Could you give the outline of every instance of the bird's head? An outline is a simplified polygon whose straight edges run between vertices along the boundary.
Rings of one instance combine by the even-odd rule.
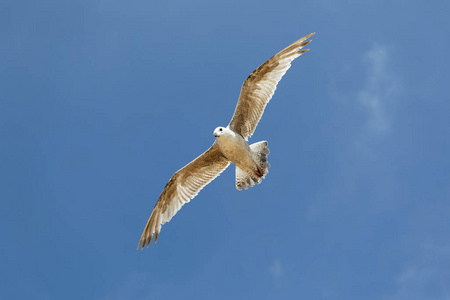
[[[226,128],[222,127],[217,127],[214,131],[214,133],[213,133],[216,138],[217,138],[224,134],[226,130]]]

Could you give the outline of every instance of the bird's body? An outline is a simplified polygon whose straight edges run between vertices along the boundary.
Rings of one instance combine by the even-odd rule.
[[[215,143],[226,158],[231,162],[241,169],[249,172],[253,172],[257,170],[257,165],[254,158],[255,154],[253,152],[250,148],[248,144],[241,135],[228,128],[219,127],[213,132],[216,139]]]
[[[148,246],[154,235],[156,243],[162,224],[171,220],[181,207],[195,197],[201,189],[214,179],[232,163],[236,165],[236,186],[237,190],[245,189],[261,182],[267,173],[270,165],[267,161],[269,150],[267,140],[248,145],[247,140],[253,133],[262,115],[267,104],[272,97],[278,83],[289,68],[293,60],[310,49],[300,50],[311,41],[305,41],[315,33],[311,33],[288,46],[271,58],[250,74],[244,82],[236,108],[230,123],[227,127],[219,127],[214,130],[215,142],[209,149],[190,163],[175,173],[169,181],[160,196],[143,231],[138,247]]]

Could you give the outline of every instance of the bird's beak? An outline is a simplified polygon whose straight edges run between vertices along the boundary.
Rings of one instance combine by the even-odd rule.
[[[212,134],[217,138],[217,137],[220,136],[215,133]]]

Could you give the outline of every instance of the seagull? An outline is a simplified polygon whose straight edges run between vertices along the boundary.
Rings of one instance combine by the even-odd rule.
[[[267,161],[269,150],[267,141],[262,141],[249,145],[248,138],[252,136],[266,106],[274,94],[278,83],[289,68],[293,60],[309,50],[303,48],[310,42],[309,38],[316,33],[311,33],[294,42],[272,57],[251,73],[243,83],[237,105],[230,123],[227,127],[217,127],[213,133],[215,141],[209,149],[174,174],[164,188],[152,212],[144,229],[137,248],[148,247],[153,237],[156,243],[163,224],[170,221],[183,205],[192,199],[208,184],[217,177],[232,163],[236,166],[236,189],[241,190],[259,184],[268,172],[270,165]]]

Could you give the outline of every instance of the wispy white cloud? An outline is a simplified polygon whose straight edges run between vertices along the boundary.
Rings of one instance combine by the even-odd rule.
[[[402,269],[397,276],[393,279],[396,287],[395,291],[391,294],[385,297],[386,300],[422,300],[426,299],[441,300],[450,300],[450,245],[438,245],[434,243],[425,243],[418,251],[419,254]]]
[[[369,51],[365,53],[363,58],[367,68],[367,77],[364,85],[357,95],[357,100],[366,110],[368,114],[367,128],[373,132],[381,134],[388,132],[391,126],[389,109],[395,101],[395,98],[398,94],[400,87],[397,79],[389,68],[390,54],[387,46],[375,44]]]
[[[334,214],[335,208],[344,205],[353,206],[355,202],[367,200],[373,211],[381,211],[392,210],[402,200],[397,198],[399,185],[394,172],[385,172],[386,168],[385,162],[382,158],[386,153],[383,145],[390,133],[395,131],[396,117],[404,95],[401,76],[396,72],[394,51],[395,47],[385,44],[373,43],[372,46],[357,54],[353,54],[357,59],[351,62],[347,60],[339,65],[341,72],[330,84],[330,96],[336,101],[341,113],[336,114],[336,124],[343,124],[336,127],[337,148],[333,153],[338,167],[331,169],[335,173],[333,179],[327,187],[317,192],[316,200],[311,204],[308,210],[308,217],[312,220],[322,217],[327,213]],[[364,189],[365,197],[359,197]]]
[[[278,258],[273,261],[269,268],[269,272],[272,277],[273,282],[276,287],[279,287],[281,283],[281,280],[284,275],[284,270],[283,266]]]

